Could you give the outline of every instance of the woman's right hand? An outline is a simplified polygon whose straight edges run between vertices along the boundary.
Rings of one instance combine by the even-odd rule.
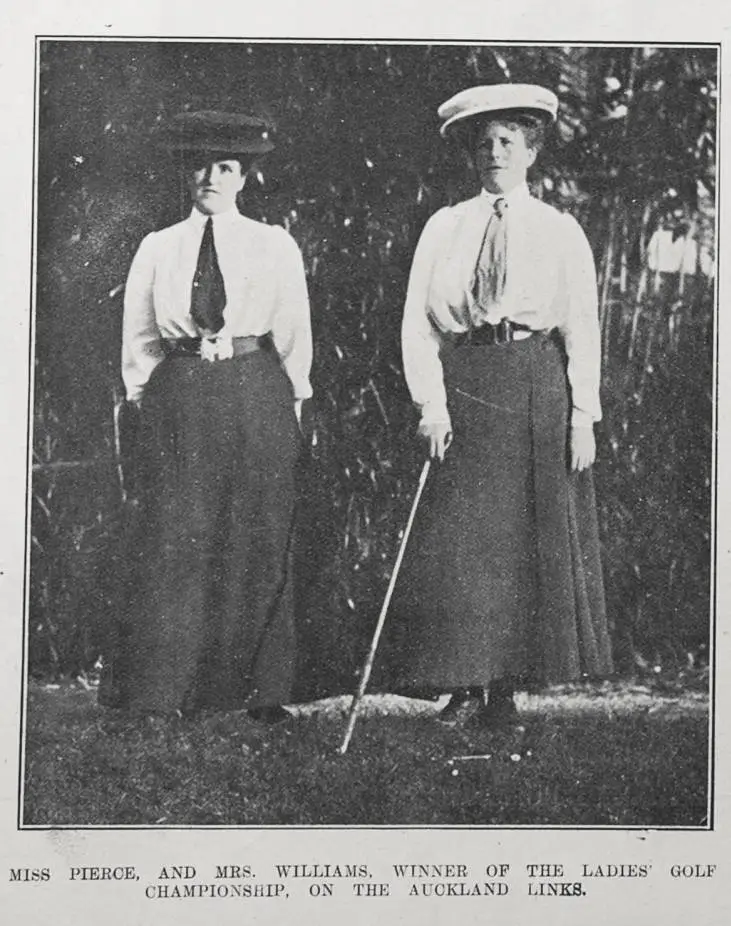
[[[431,421],[422,419],[419,425],[418,432],[420,437],[428,443],[430,457],[439,461],[443,461],[444,457],[452,442],[452,434],[451,423],[448,421]]]

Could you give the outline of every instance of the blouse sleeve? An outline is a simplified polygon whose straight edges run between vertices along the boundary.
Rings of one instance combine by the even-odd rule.
[[[424,228],[415,251],[408,284],[402,327],[402,353],[405,377],[413,402],[421,412],[422,420],[430,422],[450,422],[440,354],[442,339],[426,312],[432,271],[442,236],[441,232],[446,210],[441,210],[432,216]]]
[[[309,299],[302,255],[294,239],[283,229],[277,228],[280,244],[276,257],[275,270],[277,275],[276,288],[276,301],[272,325],[272,335],[275,347],[293,387],[295,400],[303,400],[313,395],[309,377],[312,360],[312,340]]]
[[[566,310],[563,322],[559,327],[564,339],[567,357],[567,372],[572,398],[571,426],[590,426],[601,419],[600,390],[601,352],[596,275],[592,251],[583,231],[573,217],[566,215],[566,245],[564,267],[566,290]]]
[[[154,233],[144,238],[132,261],[125,288],[124,303],[122,350],[122,376],[128,400],[136,402],[142,397],[144,388],[154,369],[163,358],[160,336],[155,317],[153,297],[154,269]]]

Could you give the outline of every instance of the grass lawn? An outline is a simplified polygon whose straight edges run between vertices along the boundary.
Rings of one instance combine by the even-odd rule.
[[[182,720],[124,720],[96,707],[95,693],[73,685],[51,686],[34,683],[30,686],[26,724],[25,825],[472,825],[705,826],[707,822],[708,699],[704,691],[664,691],[637,684],[567,687],[539,696],[519,696],[525,725],[507,735],[442,728],[433,719],[439,705],[389,696],[367,697],[347,756],[337,754],[350,698],[339,698],[295,708],[295,719],[288,729],[261,729],[241,713]]]

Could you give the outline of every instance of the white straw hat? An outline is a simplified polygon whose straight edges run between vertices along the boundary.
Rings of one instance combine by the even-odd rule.
[[[558,98],[553,92],[539,85],[514,83],[471,87],[456,94],[439,107],[438,116],[444,120],[439,133],[444,137],[451,126],[458,122],[486,113],[518,110],[522,112],[529,112],[542,119],[547,123],[555,121],[558,108]]]

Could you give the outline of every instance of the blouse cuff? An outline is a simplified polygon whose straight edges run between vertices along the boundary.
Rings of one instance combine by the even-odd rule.
[[[573,407],[571,418],[571,428],[592,428],[594,424],[594,419],[591,414],[579,408]]]
[[[421,421],[425,423],[434,424],[444,423],[451,426],[451,420],[446,405],[442,403],[432,402],[423,404],[420,409],[421,415]]]
[[[142,399],[144,388],[143,386],[136,386],[128,385],[125,390],[126,396],[126,401],[135,405],[139,405]]]
[[[313,394],[313,392],[309,379],[300,375],[292,369],[292,365],[288,365],[285,360],[284,366],[292,385],[294,399],[300,401],[311,398]]]

